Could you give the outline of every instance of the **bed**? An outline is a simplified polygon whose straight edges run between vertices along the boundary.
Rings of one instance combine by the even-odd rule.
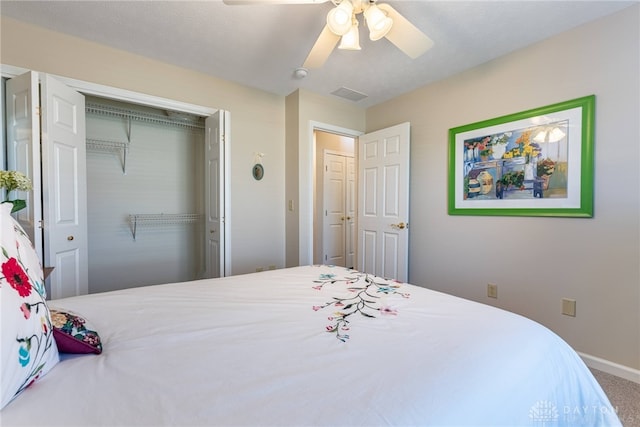
[[[510,312],[435,291],[334,266],[303,266],[251,274],[145,287],[47,301],[47,311],[75,313],[99,336],[101,354],[59,354],[59,361],[13,399],[0,411],[1,426],[169,426],[213,426],[258,425],[272,426],[479,425],[493,426],[592,425],[615,426],[621,424],[607,397],[579,356],[562,339],[540,324]],[[3,292],[3,313],[7,298]]]

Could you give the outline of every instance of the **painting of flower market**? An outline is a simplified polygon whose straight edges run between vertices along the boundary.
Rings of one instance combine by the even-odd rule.
[[[465,140],[463,156],[464,166],[463,196],[465,200],[490,200],[552,198],[567,198],[568,156],[568,120],[538,126],[534,126]]]

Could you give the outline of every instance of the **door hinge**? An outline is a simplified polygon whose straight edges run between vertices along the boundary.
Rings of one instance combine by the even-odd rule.
[[[38,226],[40,229],[44,229],[44,220],[39,220],[38,222]]]
[[[41,111],[41,107],[40,106],[36,106],[35,109],[35,114],[39,116],[40,116]]]

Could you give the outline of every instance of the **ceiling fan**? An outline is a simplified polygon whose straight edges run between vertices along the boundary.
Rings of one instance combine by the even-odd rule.
[[[388,4],[378,4],[376,0],[223,0],[224,4],[233,5],[262,4],[316,4],[330,2],[335,6],[327,14],[327,22],[307,57],[302,67],[307,68],[318,68],[323,65],[340,40],[339,49],[360,50],[357,14],[362,14],[369,31],[369,38],[374,41],[384,37],[410,57],[414,59],[420,56],[433,46],[434,42],[420,30]]]

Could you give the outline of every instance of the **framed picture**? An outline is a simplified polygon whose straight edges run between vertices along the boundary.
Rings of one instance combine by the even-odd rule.
[[[546,216],[577,217],[593,217],[593,184],[595,95],[584,97],[488,120],[449,129],[449,178],[448,211],[450,215]]]

